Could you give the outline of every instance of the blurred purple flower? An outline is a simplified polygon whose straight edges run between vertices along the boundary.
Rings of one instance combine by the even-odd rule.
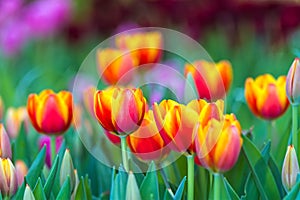
[[[1,0],[0,3],[0,26],[4,23],[6,23],[8,19],[9,19],[16,16],[16,15],[20,13],[20,10],[22,6],[23,0]]]
[[[51,169],[52,164],[51,157],[51,148],[50,146],[51,142],[51,138],[48,136],[41,136],[39,139],[39,149],[41,149],[45,144],[46,146],[46,158],[45,162],[49,169],[50,167]],[[57,154],[61,146],[63,140],[63,136],[60,136],[56,137],[56,152]]]
[[[25,10],[24,17],[25,21],[28,26],[31,33],[32,34],[37,37],[44,37],[52,34],[66,22],[70,18],[71,12],[71,0],[37,0],[30,4]]]

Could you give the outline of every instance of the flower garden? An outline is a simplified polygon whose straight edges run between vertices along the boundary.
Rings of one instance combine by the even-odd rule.
[[[215,25],[220,29],[208,29],[196,37],[189,31],[179,31],[166,25],[162,27],[147,27],[125,24],[106,35],[105,31],[81,33],[91,19],[87,17],[80,20],[79,15],[96,12],[93,8],[97,3],[87,3],[86,8],[81,0],[37,0],[28,2],[19,0],[4,0],[0,5],[0,75],[0,199],[106,199],[115,200],[188,199],[284,199],[289,200],[300,199],[299,148],[300,144],[299,127],[300,81],[299,32],[294,30],[277,43],[269,40],[272,36],[256,31],[252,23],[239,22],[240,29],[236,31],[236,39],[226,32],[223,25]],[[131,4],[120,1],[118,5],[124,8]],[[111,3],[103,4],[103,8],[112,9]],[[198,7],[204,13],[200,8],[209,8],[210,3]],[[75,40],[76,35],[84,34],[83,38]],[[160,7],[154,3],[149,9]],[[160,10],[160,14],[173,15]],[[113,19],[104,19],[114,24]],[[136,4],[144,7],[148,3]]]

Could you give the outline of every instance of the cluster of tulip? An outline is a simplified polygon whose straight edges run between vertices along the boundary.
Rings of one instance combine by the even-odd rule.
[[[215,65],[206,61],[199,61],[185,66],[185,77],[192,76],[199,98],[184,104],[170,99],[148,105],[141,89],[117,85],[125,74],[134,67],[158,62],[162,54],[162,35],[158,32],[149,32],[120,35],[116,38],[117,49],[110,48],[98,50],[97,56],[100,72],[105,82],[112,85],[105,89],[97,91],[95,87],[91,87],[84,91],[85,103],[88,110],[104,129],[107,136],[113,143],[121,143],[123,164],[126,171],[130,171],[126,150],[128,145],[131,152],[141,161],[147,163],[153,161],[158,165],[167,157],[171,151],[178,152],[186,156],[188,169],[188,187],[187,196],[189,200],[194,199],[194,167],[195,163],[209,170],[215,177],[213,188],[216,199],[221,198],[218,194],[219,184],[218,177],[233,167],[237,161],[243,144],[242,131],[241,125],[234,114],[225,114],[223,98],[230,87],[232,80],[232,67],[228,61],[221,61],[216,64],[216,71],[207,75]],[[290,101],[293,107],[293,130],[291,136],[291,144],[288,148],[282,171],[282,181],[288,192],[295,184],[299,168],[296,152],[298,144],[297,129],[297,106],[300,102],[300,88],[299,84],[300,74],[299,59],[294,60],[287,77],[281,76],[277,80],[268,74],[260,76],[255,79],[247,78],[245,85],[245,97],[251,111],[257,116],[268,120],[272,120],[282,115],[287,110]],[[55,93],[51,90],[44,90],[39,95],[35,94],[28,95],[27,112],[23,108],[7,111],[7,125],[9,136],[13,139],[19,131],[21,123],[29,118],[36,131],[51,136],[51,156],[47,159],[50,167],[60,143],[57,139],[71,126],[75,113],[72,93],[65,91]],[[18,185],[22,184],[23,178],[26,173],[26,165],[20,161],[15,162],[15,168],[11,160],[10,138],[0,123],[0,190],[3,195],[12,196],[16,191]],[[71,180],[71,187],[74,195],[78,186],[77,173],[74,169],[69,150],[65,151],[62,163],[62,167],[60,173],[61,186],[69,176]],[[25,195],[32,196],[31,188],[26,187]],[[0,119],[2,118],[3,106],[0,99]],[[50,143],[50,140],[42,143]]]

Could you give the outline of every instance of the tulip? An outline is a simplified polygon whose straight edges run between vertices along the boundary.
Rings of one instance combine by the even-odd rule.
[[[133,57],[137,58],[138,62],[137,64],[140,65],[155,63],[157,63],[160,59],[162,54],[163,42],[163,38],[161,33],[159,32],[154,31],[152,32],[141,32],[122,34],[117,35],[116,39],[116,43],[117,47],[121,49],[130,51],[131,55],[133,55]]]
[[[102,127],[109,131],[111,131],[118,135],[125,135],[129,134],[138,129],[139,126],[142,122],[144,116],[146,105],[146,101],[143,95],[142,90],[138,89],[132,89],[124,88],[126,89],[113,87],[105,90],[101,90],[96,92],[94,101],[95,103],[94,111],[97,118]]]
[[[109,131],[105,130],[104,129],[104,133],[106,136],[113,144],[117,145],[121,144],[119,143],[121,142],[119,137]]]
[[[4,108],[4,103],[0,95],[0,122],[3,118]]]
[[[245,85],[245,97],[249,107],[252,112],[257,116],[265,119],[270,120],[274,119],[282,115],[287,109],[289,105],[288,98],[287,100],[285,88],[286,82],[286,76],[281,76],[276,80],[269,74],[265,74],[260,76],[258,76],[254,81],[251,77],[247,79]]]
[[[52,165],[51,159],[51,155],[52,149],[50,148],[55,148],[55,152],[58,153],[62,143],[63,139],[63,137],[61,136],[56,137],[55,140],[55,147],[53,147],[49,144],[51,144],[51,137],[47,136],[44,136],[40,137],[38,142],[39,146],[39,149],[42,149],[45,144],[46,146],[46,155],[45,162],[49,169]]]
[[[27,175],[28,169],[24,161],[20,160],[17,160],[15,163],[15,168],[16,172],[17,180],[19,186],[22,185],[23,181],[24,181],[24,177]]]
[[[17,178],[15,168],[9,158],[5,159],[0,158],[0,190],[2,195],[7,196],[11,196],[15,194],[17,190],[18,186]]]
[[[11,138],[15,138],[19,135],[22,123],[24,123],[25,129],[29,130],[28,129],[29,123],[28,114],[26,108],[27,107],[23,107],[15,108],[9,107],[6,114],[6,125],[7,131],[10,137]]]
[[[193,143],[194,139],[193,128],[196,123],[198,119],[198,113],[194,110],[188,106],[183,105],[176,102],[172,100],[163,100],[160,104],[154,103],[153,108],[154,118],[161,136],[170,149],[179,152],[183,152],[194,153],[194,147]]]
[[[153,160],[157,161],[155,162],[160,162],[162,159],[166,157],[169,152],[169,148],[165,147],[166,145],[164,141],[160,135],[155,123],[152,110],[149,110],[145,115],[142,123],[140,128],[132,134],[127,137],[127,142],[130,149],[133,154],[137,156],[141,161],[146,162]]]
[[[234,114],[227,114],[223,116],[220,108],[218,108],[217,104],[213,103],[206,106],[203,109],[200,115],[199,123],[197,123],[194,130],[196,133],[195,145],[196,147],[196,154],[198,158],[199,163],[204,167],[214,172],[224,172],[229,170],[233,167],[237,160],[242,146],[241,129],[239,122],[236,118]],[[211,116],[207,118],[207,114]]]
[[[57,94],[50,90],[43,90],[39,95],[35,94],[29,95],[27,104],[27,108],[28,114],[33,125],[36,130],[41,133],[52,135],[59,135],[65,132],[69,127],[72,121],[73,111],[73,102],[72,93],[65,91],[61,91]]]
[[[133,75],[128,72],[136,65],[136,61],[135,60],[131,55],[132,54],[127,53],[124,51],[116,49],[106,48],[108,49],[102,49],[97,51],[97,57],[99,73],[100,75],[107,84],[111,84],[114,85],[118,83],[126,83],[130,81],[131,79],[131,75]]]
[[[71,190],[72,192],[74,189],[76,181],[76,177],[75,176],[73,163],[71,155],[69,149],[66,149],[64,154],[61,166],[60,173],[60,185],[62,186],[67,178],[68,177],[70,178]]]
[[[300,67],[299,58],[295,58],[289,70],[286,80],[286,90],[287,96],[291,104],[296,105],[300,104]]]
[[[0,123],[0,157],[3,158],[12,158],[12,154],[10,142],[9,138],[4,128],[3,124]]]
[[[296,152],[294,147],[292,146],[294,145],[289,145],[291,146],[288,146],[286,154],[284,160],[282,170],[282,182],[284,187],[287,192],[289,192],[296,183],[298,173],[300,173],[299,168],[299,166]]]
[[[200,98],[203,98],[209,100],[214,100],[223,98],[229,90],[232,82],[233,76],[232,67],[229,61],[223,60],[216,64],[202,60],[194,62],[193,64],[186,64],[185,69],[185,73],[186,78],[190,72],[193,78]]]

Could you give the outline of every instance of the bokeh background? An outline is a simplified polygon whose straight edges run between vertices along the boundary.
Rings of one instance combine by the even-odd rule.
[[[46,88],[51,88],[57,91],[64,89],[72,90],[72,82],[81,64],[89,52],[101,42],[111,35],[131,28],[144,27],[161,27],[173,29],[188,35],[200,43],[207,51],[215,62],[226,58],[232,63],[234,75],[233,83],[227,97],[227,112],[235,112],[244,130],[252,128],[254,141],[259,148],[265,143],[267,126],[272,123],[272,150],[278,166],[282,165],[285,150],[277,152],[273,147],[278,147],[282,142],[285,149],[287,144],[290,118],[290,109],[279,119],[273,122],[258,120],[250,111],[245,103],[244,92],[244,84],[247,77],[255,77],[264,73],[269,73],[275,76],[286,75],[293,60],[296,56],[300,56],[300,5],[297,1],[239,0],[202,0],[198,1],[186,0],[152,0],[146,1],[135,0],[0,0],[0,95],[3,99],[6,107],[17,107],[26,105],[28,93],[37,93]]]

